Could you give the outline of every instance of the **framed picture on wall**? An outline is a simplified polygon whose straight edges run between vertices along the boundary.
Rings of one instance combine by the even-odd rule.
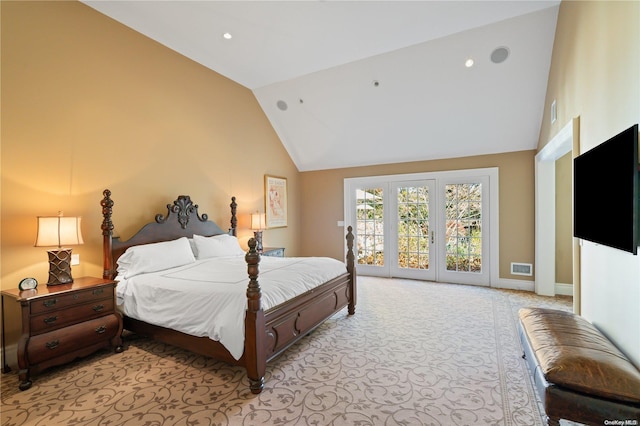
[[[265,175],[265,210],[266,228],[287,227],[287,178]]]

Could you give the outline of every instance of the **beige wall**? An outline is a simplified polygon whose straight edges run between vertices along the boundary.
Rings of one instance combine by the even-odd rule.
[[[74,276],[101,275],[101,217],[99,205],[103,188],[113,190],[115,232],[127,239],[138,227],[149,221],[179,194],[187,194],[221,226],[227,227],[229,196],[238,196],[242,242],[250,236],[247,217],[250,212],[263,208],[263,175],[267,173],[289,178],[289,227],[264,231],[265,245],[286,247],[288,255],[325,255],[342,258],[343,229],[335,224],[343,215],[343,178],[348,177],[487,167],[500,167],[501,249],[500,276],[506,278],[511,261],[533,263],[533,152],[304,173],[298,173],[250,91],[164,47],[77,2],[2,2],[2,211],[1,268],[2,288],[15,287],[21,278],[32,275],[45,283],[47,267],[45,248],[34,248],[37,215],[52,215],[62,210],[68,215],[82,215],[85,245],[72,248],[81,256],[81,264],[74,267]],[[518,227],[522,238],[515,241],[507,237],[510,226]]]
[[[562,1],[560,8],[546,98],[544,120],[542,124],[539,145],[540,150],[574,117],[580,117],[580,153],[594,147],[640,120],[640,1]],[[580,313],[597,326],[640,366],[640,257],[607,247],[584,243],[580,249]],[[554,98],[557,102],[558,120],[551,125],[549,118],[549,108]]]
[[[1,2],[1,7],[1,206],[0,278],[2,288],[15,287],[21,277],[32,276],[46,282],[47,262],[44,248],[34,248],[36,217],[64,210],[67,215],[82,215],[85,244],[73,248],[81,257],[81,264],[74,268],[74,276],[101,274],[100,198],[103,188],[111,188],[115,202],[114,219],[118,234],[126,238],[178,195],[188,193],[212,219],[227,227],[229,196],[238,196],[242,242],[250,235],[247,214],[263,207],[263,177],[266,173],[289,178],[289,227],[265,231],[265,245],[286,247],[289,255],[325,255],[342,258],[343,229],[335,224],[343,218],[343,179],[351,177],[490,167],[500,168],[500,278],[524,278],[508,274],[510,261],[534,263],[534,151],[475,157],[298,173],[250,91],[115,22],[79,2]],[[565,1],[561,4],[539,146],[540,150],[571,118],[580,116],[581,151],[587,150],[640,119],[640,2],[587,1]],[[640,365],[640,258],[601,247],[582,247],[582,311]],[[550,124],[548,110],[553,99],[557,100],[558,121]]]
[[[555,165],[556,181],[556,195],[555,199],[556,213],[556,233],[555,237],[556,245],[556,283],[567,284],[573,284],[573,240],[572,233],[573,229],[572,216],[572,165],[573,159],[571,151],[557,160]]]
[[[232,194],[238,198],[242,241],[246,244],[249,213],[263,207],[263,175],[267,173],[288,178],[290,207],[298,204],[298,173],[254,97],[249,90],[119,24],[79,2],[3,2],[1,6],[2,113],[1,146],[1,288],[16,287],[19,279],[32,275],[42,283],[46,282],[48,266],[45,248],[34,248],[37,215],[55,215],[61,209],[68,215],[82,215],[85,244],[72,249],[80,255],[81,264],[73,268],[74,276],[102,274],[100,201],[103,189],[110,188],[113,193],[115,230],[125,239],[157,213],[166,213],[166,204],[185,193],[225,229],[229,224],[229,205]],[[298,252],[299,216],[290,214],[289,227],[269,231],[268,244],[286,246],[289,254]]]
[[[522,279],[529,280],[534,278],[510,275],[510,262],[534,263],[534,159],[535,151],[522,151],[520,152],[450,159],[318,171],[301,173],[301,201],[302,223],[305,236],[302,243],[302,254],[307,255],[325,255],[340,259],[343,255],[344,229],[337,226],[337,221],[342,220],[344,215],[343,188],[345,178],[425,172],[495,167],[499,168],[499,224],[500,278]]]

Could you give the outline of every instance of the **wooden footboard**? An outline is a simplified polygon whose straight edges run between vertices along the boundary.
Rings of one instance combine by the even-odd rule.
[[[349,274],[344,274],[323,285],[321,289],[316,289],[300,296],[286,304],[275,308],[265,313],[266,331],[266,351],[267,361],[276,357],[303,336],[312,331],[327,319],[349,304]]]
[[[263,390],[266,364],[328,319],[348,305],[348,315],[355,314],[356,298],[356,277],[353,247],[354,236],[349,225],[346,237],[347,244],[346,267],[345,273],[311,290],[265,312],[262,307],[259,280],[259,269],[260,255],[256,250],[256,242],[253,238],[249,240],[249,250],[245,256],[249,281],[246,292],[248,304],[245,320],[245,343],[244,352],[240,360],[235,360],[223,345],[206,337],[197,337],[130,318],[124,317],[124,329],[216,359],[246,368],[251,391],[257,394]],[[105,278],[115,279],[117,259],[130,246],[170,240],[182,237],[192,238],[194,234],[209,236],[225,233],[216,224],[207,220],[207,215],[200,216],[197,212],[198,206],[192,203],[188,196],[181,196],[171,204],[167,205],[168,215],[156,215],[155,223],[147,224],[129,240],[123,242],[112,236],[114,227],[111,220],[113,204],[110,191],[105,189],[101,203],[104,220],[102,224],[104,272]],[[236,235],[236,201],[232,196],[230,235]]]
[[[279,355],[285,350],[316,328],[327,319],[347,306],[349,315],[355,314],[356,296],[352,227],[348,226],[347,238],[347,272],[315,288],[271,309],[265,313],[261,306],[261,293],[258,281],[258,266],[260,257],[256,250],[256,242],[253,238],[249,240],[249,251],[246,256],[250,281],[247,292],[248,308],[245,323],[246,330],[244,359],[252,393],[260,393],[264,386],[264,376],[266,369],[266,363]]]

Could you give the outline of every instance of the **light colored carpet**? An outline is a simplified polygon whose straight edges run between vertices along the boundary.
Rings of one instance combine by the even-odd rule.
[[[355,316],[347,316],[345,308],[267,367],[265,390],[259,395],[250,394],[244,370],[134,335],[125,336],[126,350],[120,354],[103,351],[69,365],[52,369],[34,377],[32,389],[19,392],[17,374],[2,374],[2,425],[356,425],[543,425],[542,417],[522,354],[516,330],[517,310],[523,306],[542,306],[571,310],[571,299],[540,297],[530,293],[406,280],[359,277],[358,303]]]

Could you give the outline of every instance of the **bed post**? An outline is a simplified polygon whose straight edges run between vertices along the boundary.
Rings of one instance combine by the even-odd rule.
[[[348,315],[355,315],[355,308],[357,299],[356,284],[356,280],[355,257],[353,250],[354,242],[354,236],[352,232],[353,230],[352,226],[348,226],[346,238],[347,242],[347,253],[346,258],[347,266],[347,270],[350,276],[349,279],[349,290],[350,294],[348,308]]]
[[[100,203],[102,207],[103,221],[101,226],[103,238],[103,279],[113,279],[113,264],[112,241],[112,236],[114,227],[111,220],[113,203],[110,197],[111,191],[106,188],[103,192],[103,198]]]
[[[230,231],[229,229],[231,235],[237,237],[237,208],[236,197],[232,195],[230,207],[231,211],[231,218],[230,222],[231,226]]]
[[[245,348],[244,352],[245,364],[250,385],[251,393],[258,394],[264,389],[264,378],[266,370],[265,327],[265,319],[264,312],[261,306],[261,291],[258,280],[260,256],[256,249],[257,242],[253,237],[248,242],[249,250],[245,257],[247,264],[247,270],[250,279],[246,293],[248,301],[245,323]]]

